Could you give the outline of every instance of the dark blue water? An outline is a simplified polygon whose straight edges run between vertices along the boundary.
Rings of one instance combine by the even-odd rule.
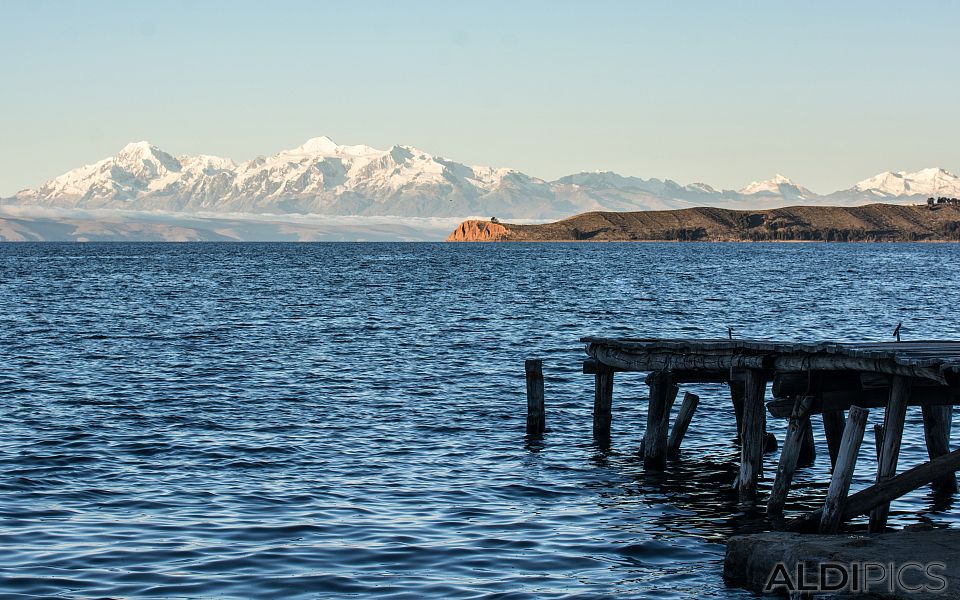
[[[740,336],[806,340],[826,338],[887,339],[899,320],[906,338],[960,338],[954,304],[960,284],[960,247],[953,245],[584,244],[506,245],[384,244],[146,244],[0,245],[0,589],[4,597],[159,597],[314,598],[338,596],[498,598],[592,597],[737,598],[744,594],[722,585],[723,542],[731,533],[766,527],[761,514],[738,508],[731,489],[738,454],[726,387],[695,386],[703,398],[680,460],[663,475],[645,473],[636,454],[644,423],[643,376],[617,376],[612,446],[600,448],[591,441],[592,379],[580,373],[581,335],[724,336],[728,325]],[[524,440],[523,358],[545,357],[548,431],[542,442]],[[892,525],[957,524],[954,507],[924,489],[893,505]],[[816,506],[825,490],[829,463],[822,440],[817,465],[800,471],[788,512]],[[901,466],[924,459],[918,411],[910,410]],[[876,464],[865,450],[854,487],[870,482]],[[765,469],[775,471],[776,454],[770,454]]]

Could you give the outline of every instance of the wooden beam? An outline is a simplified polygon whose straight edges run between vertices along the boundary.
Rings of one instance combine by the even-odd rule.
[[[811,415],[833,410],[845,410],[854,405],[866,408],[882,408],[886,406],[889,398],[889,386],[855,391],[826,391],[819,393],[811,409]],[[922,386],[914,385],[907,406],[935,406],[960,404],[960,388],[941,386]],[[789,417],[793,402],[792,398],[782,398],[778,397],[768,403],[767,408],[771,416],[782,418]]]
[[[860,373],[856,371],[812,371],[808,370],[800,372],[776,372],[772,381],[772,395],[777,398],[795,397],[803,395],[817,395],[825,391],[860,391],[862,387]]]
[[[722,355],[711,356],[707,355],[666,354],[656,353],[636,353],[603,345],[589,344],[586,349],[587,353],[603,363],[621,369],[630,371],[653,372],[664,370],[719,371],[728,371],[732,368],[764,368],[764,360],[762,356],[757,357]]]
[[[644,464],[645,468],[656,470],[662,470],[666,467],[667,449],[667,435],[670,410],[678,392],[677,386],[672,383],[669,372],[656,372],[650,374],[646,380],[649,387],[649,398],[647,416],[647,423],[644,440]]]
[[[835,467],[841,444],[844,427],[844,415],[843,411],[828,411],[822,413],[822,418],[825,437],[827,441],[831,464],[831,468]]]
[[[803,442],[805,427],[809,425],[809,408],[813,400],[813,396],[801,396],[796,399],[793,411],[789,423],[779,461],[776,477],[767,506],[767,515],[777,515],[781,514],[790,488]]]
[[[722,383],[727,382],[730,378],[729,370],[725,371],[675,370],[671,372],[671,379],[676,383]],[[621,369],[604,364],[593,358],[583,360],[582,367],[583,374],[595,374],[602,371],[611,370],[615,372],[627,372],[627,370]]]
[[[527,394],[527,410],[526,433],[530,435],[541,435],[545,429],[544,390],[544,380],[542,370],[542,359],[530,359],[525,361],[526,388]]]
[[[889,401],[885,412],[881,450],[878,465],[877,483],[881,483],[895,475],[898,461],[905,419],[907,403],[912,383],[911,378],[896,376],[891,383]],[[879,505],[871,512],[869,529],[870,533],[879,533],[885,531],[887,518],[889,511],[889,503]]]
[[[952,406],[924,406],[922,410],[924,426],[924,433],[928,455],[931,460],[950,452],[950,437],[952,425],[952,416],[953,410]],[[957,481],[955,473],[949,473],[933,481],[933,487],[936,492],[953,494],[957,492]]]
[[[766,377],[763,371],[752,369],[746,372],[745,391],[741,437],[741,461],[738,479],[738,490],[741,501],[751,500],[755,495],[758,481],[761,474],[763,452],[765,439],[764,398],[766,387]]]
[[[600,372],[611,370],[617,371],[601,363],[595,359],[590,358],[583,361],[582,366],[582,370],[583,374],[592,374],[594,375]]]
[[[687,430],[698,405],[700,396],[686,391],[675,422],[669,436],[667,447],[667,451],[668,457],[673,458],[679,456],[681,444]]]
[[[595,394],[593,414],[593,436],[600,439],[608,439],[610,436],[612,413],[612,404],[614,377],[614,373],[611,369],[595,373]]]
[[[948,473],[954,473],[960,469],[960,449],[959,449],[905,471],[894,477],[875,484],[849,496],[845,503],[841,520],[848,521],[860,515],[866,514],[879,505],[887,504],[922,486],[926,485]],[[823,508],[789,521],[786,528],[791,531],[810,531],[822,520]]]
[[[868,413],[866,409],[854,406],[849,411],[838,458],[827,494],[820,523],[820,533],[836,533],[841,523],[845,504],[865,430]]]

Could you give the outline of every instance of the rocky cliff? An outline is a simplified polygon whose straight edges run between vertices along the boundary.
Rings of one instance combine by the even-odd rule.
[[[488,221],[468,220],[460,224],[447,239],[447,241],[463,242],[468,241],[501,241],[509,237],[511,232],[501,224]]]

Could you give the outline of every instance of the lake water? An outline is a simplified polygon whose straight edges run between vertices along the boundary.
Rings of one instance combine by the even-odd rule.
[[[724,586],[720,572],[725,540],[732,533],[766,527],[760,513],[739,510],[732,489],[738,453],[727,388],[721,385],[689,387],[703,398],[679,460],[664,474],[645,473],[636,452],[643,432],[646,388],[639,374],[617,375],[611,447],[599,447],[591,440],[592,378],[581,373],[582,335],[726,336],[728,326],[745,338],[886,340],[901,320],[904,339],[960,338],[954,303],[960,286],[960,245],[572,244],[496,245],[406,244],[0,244],[0,591],[4,597],[321,598],[339,596],[478,598],[624,597],[739,598],[747,594]],[[541,442],[524,440],[524,358],[545,359],[548,432]],[[957,507],[924,489],[893,505],[892,525],[957,525]],[[826,487],[829,463],[817,420],[818,463],[800,471],[787,513],[816,506]],[[910,409],[901,466],[925,459],[918,409]],[[869,484],[876,463],[863,451],[854,488]],[[771,484],[777,454],[768,454],[760,499]],[[771,419],[770,427],[782,440],[783,422]],[[873,448],[871,427],[863,448]]]

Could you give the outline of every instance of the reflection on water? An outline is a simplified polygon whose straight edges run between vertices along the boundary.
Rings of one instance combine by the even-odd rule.
[[[733,487],[738,451],[727,389],[721,385],[690,386],[702,398],[679,459],[664,473],[645,473],[638,452],[645,420],[643,375],[617,375],[611,440],[600,444],[591,439],[592,377],[580,373],[581,335],[724,336],[729,325],[740,335],[789,339],[885,339],[900,320],[905,338],[960,338],[960,325],[943,311],[944,292],[960,283],[955,245],[567,244],[521,245],[358,244],[10,245],[0,246],[0,323],[4,336],[0,374],[0,586],[6,595],[284,598],[347,595],[462,597],[742,597],[721,584],[722,543],[731,533],[769,528],[761,509],[739,506]],[[891,525],[955,526],[954,500],[922,489],[892,506]],[[540,440],[524,438],[523,358],[544,357],[548,431]],[[825,492],[830,464],[817,420],[818,461],[797,472],[786,515],[817,507]],[[925,460],[919,410],[909,410],[901,467]],[[876,460],[863,451],[853,488],[871,484]],[[778,455],[766,454],[760,500],[765,500]],[[782,439],[786,423],[771,419],[768,426]],[[871,426],[862,447],[873,448]]]

